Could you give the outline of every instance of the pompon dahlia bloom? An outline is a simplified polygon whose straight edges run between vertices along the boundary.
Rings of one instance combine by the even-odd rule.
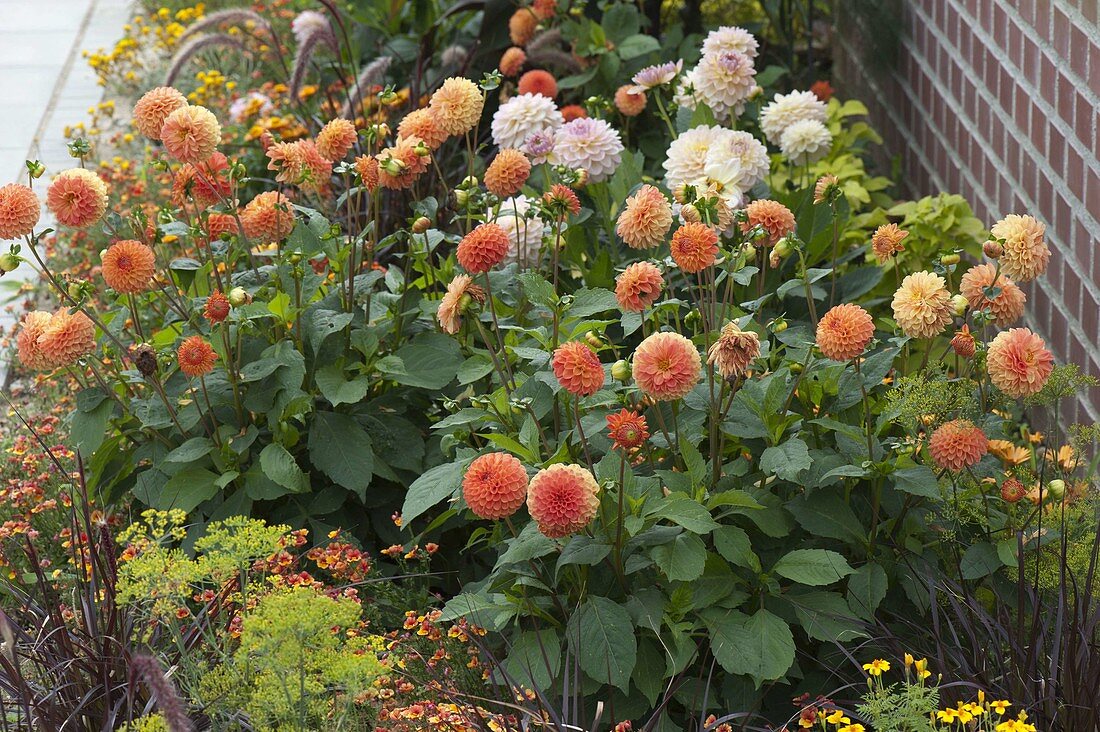
[[[190,105],[174,110],[165,120],[161,130],[162,141],[167,151],[176,159],[186,163],[199,164],[205,162],[215,151],[221,139],[221,128],[215,115],[205,107]]]
[[[919,271],[911,274],[904,278],[892,301],[894,319],[905,334],[912,338],[930,338],[940,334],[953,318],[951,295],[943,278],[938,275],[925,271]]]
[[[472,461],[464,476],[462,486],[464,499],[474,514],[483,519],[497,520],[510,516],[517,511],[527,498],[528,478],[525,468],[519,460],[511,454],[496,452],[482,455]]]
[[[552,99],[536,94],[525,94],[512,97],[501,105],[494,114],[490,125],[493,142],[500,148],[520,148],[531,135],[557,130],[565,123],[562,114]]]
[[[525,46],[534,36],[540,20],[530,8],[518,8],[509,19],[508,27],[511,41],[517,46]]]
[[[659,296],[664,286],[664,280],[660,269],[651,262],[641,261],[629,265],[616,279],[615,295],[621,309],[625,312],[642,312],[651,306]]]
[[[873,337],[875,328],[870,314],[857,304],[846,303],[833,307],[819,321],[816,333],[816,343],[824,355],[831,360],[843,362],[851,360],[861,355]]]
[[[708,105],[720,121],[741,115],[745,102],[754,92],[756,71],[751,57],[737,50],[726,50],[708,53],[704,53],[691,75],[696,97]]]
[[[207,161],[196,166],[189,163],[182,165],[176,173],[173,180],[172,199],[174,203],[181,206],[188,200],[193,200],[197,206],[204,209],[218,202],[229,198],[232,192],[229,163],[225,155],[219,152],[214,152]]]
[[[685,184],[693,184],[706,177],[705,169],[709,151],[713,149],[720,149],[733,140],[732,131],[718,126],[701,125],[687,130],[670,143],[663,166],[666,172],[666,184],[671,191]]]
[[[111,245],[102,255],[102,274],[107,285],[118,292],[130,294],[142,292],[150,288],[155,272],[155,255],[151,248],[137,240],[120,240]]]
[[[888,223],[878,227],[872,236],[871,245],[872,251],[880,265],[886,262],[894,255],[905,250],[901,243],[910,233],[901,229],[895,223]]]
[[[471,80],[461,77],[450,77],[432,94],[429,107],[434,111],[440,127],[450,135],[463,135],[476,125],[481,116],[484,100],[481,89]]]
[[[958,356],[965,359],[973,358],[976,352],[976,340],[969,330],[969,326],[964,324],[962,328],[955,333],[950,342],[951,347]]]
[[[645,184],[635,194],[627,198],[623,209],[617,219],[616,232],[629,247],[637,249],[651,248],[663,242],[673,221],[671,204],[662,192],[654,186]]]
[[[72,364],[79,358],[91,353],[95,350],[95,326],[89,317],[81,311],[70,312],[64,307],[55,312],[43,325],[36,345],[50,367],[59,367]]]
[[[696,222],[683,224],[674,232],[670,244],[670,251],[673,259],[682,270],[688,273],[696,273],[714,264],[718,250],[718,233],[712,228],[702,223]]]
[[[587,344],[577,341],[571,341],[563,344],[554,351],[551,361],[553,371],[560,385],[567,391],[577,397],[588,397],[598,392],[605,382],[605,375],[602,364],[597,355]]]
[[[47,370],[51,366],[50,361],[39,346],[38,341],[41,336],[46,325],[51,320],[51,314],[44,311],[33,311],[28,313],[22,318],[16,340],[19,358],[24,367],[33,370]]]
[[[465,274],[459,274],[448,284],[446,292],[440,302],[437,312],[437,318],[443,331],[452,335],[456,334],[461,326],[461,316],[469,302],[474,301],[481,303],[485,301],[485,292],[475,284],[470,276]]]
[[[223,322],[229,315],[231,308],[231,304],[227,296],[222,291],[214,291],[207,299],[203,309],[203,315],[206,320],[213,324]]]
[[[704,40],[702,46],[702,53],[718,53],[732,51],[737,51],[751,58],[756,58],[758,51],[758,41],[750,32],[743,28],[735,26],[722,26],[710,32]]]
[[[562,538],[582,530],[593,520],[599,508],[599,485],[593,475],[581,466],[573,464],[555,464],[537,473],[532,479],[528,488],[527,506],[541,533],[550,538]]]
[[[1037,393],[1045,384],[1053,369],[1053,356],[1046,347],[1043,339],[1027,328],[1013,328],[998,334],[988,347],[987,368],[992,383],[1008,396],[1017,399]]]
[[[501,226],[495,223],[482,223],[465,235],[457,247],[456,255],[459,262],[468,272],[475,274],[487,272],[502,262],[508,254],[510,244],[508,235]]]
[[[31,234],[40,217],[41,204],[34,192],[28,186],[13,183],[0,187],[0,239],[16,239]]]
[[[240,219],[246,235],[264,244],[283,240],[292,233],[295,223],[295,218],[290,200],[278,191],[268,191],[258,195],[241,210]]]
[[[430,152],[430,148],[417,137],[398,137],[394,145],[381,151],[378,155],[378,180],[381,187],[398,190],[409,187],[417,177],[426,171],[431,162],[431,155],[421,153]]]
[[[1046,270],[1051,253],[1044,239],[1045,225],[1030,215],[1011,214],[992,226],[990,231],[994,237],[1003,240],[1003,251],[1000,258],[1001,269],[1004,274],[1020,282],[1027,282],[1042,274]]]
[[[373,192],[378,186],[380,177],[378,160],[374,156],[364,155],[356,158],[355,163],[355,168],[360,177],[364,187]]]
[[[439,123],[436,112],[429,107],[415,110],[406,115],[397,126],[398,136],[404,138],[410,138],[415,137],[421,139],[430,149],[435,150],[448,138],[448,134]]]
[[[544,237],[546,233],[546,223],[531,209],[531,200],[522,194],[502,201],[494,222],[508,235],[509,247],[503,262],[507,264],[518,263],[523,267],[533,266],[538,262],[543,249]]]
[[[976,465],[988,451],[988,440],[983,431],[968,420],[958,419],[943,424],[934,431],[929,441],[929,450],[933,460],[938,467],[956,472]]]
[[[802,120],[792,124],[784,130],[780,138],[779,146],[782,153],[789,161],[795,164],[808,164],[818,161],[828,153],[832,144],[832,135],[824,124],[815,120]]]
[[[294,185],[305,191],[318,193],[329,188],[332,174],[332,162],[324,157],[312,140],[301,139],[290,142],[279,142],[269,147],[266,152],[269,162],[266,169],[276,172],[275,181]]]
[[[632,85],[625,85],[618,88],[614,95],[614,103],[619,112],[625,116],[630,117],[634,117],[640,115],[646,107],[647,101],[645,93],[641,91],[635,92]]]
[[[624,409],[617,413],[609,413],[606,418],[608,429],[608,435],[611,439],[616,449],[629,450],[640,447],[649,438],[648,426],[644,416],[636,412]]]
[[[517,77],[527,59],[525,51],[517,46],[512,46],[507,49],[502,56],[498,66],[502,75],[508,78],[512,78]]]
[[[187,98],[179,91],[172,87],[162,86],[150,90],[143,95],[134,106],[132,117],[134,125],[142,135],[154,140],[160,140],[163,126],[167,117],[178,109],[188,106]]]
[[[96,173],[85,169],[75,168],[64,171],[54,178],[47,191],[46,202],[47,206],[61,224],[75,228],[86,228],[98,222],[105,213],[108,203],[108,186]]]
[[[323,158],[331,162],[336,162],[343,159],[354,145],[358,137],[356,129],[353,123],[347,119],[337,118],[326,123],[317,135],[316,142],[317,150]]]
[[[574,216],[578,215],[581,207],[579,199],[574,191],[564,184],[557,183],[552,185],[550,190],[543,195],[543,203],[556,215],[567,213]]]
[[[484,180],[487,190],[502,199],[513,196],[519,192],[530,175],[531,169],[531,163],[523,153],[515,149],[506,148],[499,151],[486,170]]]
[[[576,119],[586,118],[590,117],[583,106],[576,104],[562,106],[561,111],[563,118],[566,123],[570,122]]]
[[[633,356],[633,377],[642,392],[657,401],[672,401],[682,398],[690,392],[698,381],[701,369],[701,360],[698,350],[690,340],[680,334],[668,332],[661,332],[649,336],[640,343]]]
[[[219,240],[225,235],[235,236],[240,233],[239,225],[236,219],[232,214],[220,213],[212,213],[208,215],[205,225],[205,231],[208,242]]]
[[[986,263],[972,267],[961,277],[960,292],[966,299],[969,306],[974,310],[989,310],[993,317],[996,325],[1003,328],[1017,321],[1024,313],[1026,295],[1010,278],[998,273],[994,265]],[[987,288],[995,288],[996,294],[990,297],[986,292]]]
[[[519,80],[516,91],[520,94],[539,94],[552,99],[556,97],[558,90],[556,80],[553,75],[543,69],[534,69],[525,73]]]
[[[767,236],[761,243],[766,246],[774,246],[779,240],[795,231],[796,222],[793,213],[784,205],[776,201],[765,199],[750,202],[745,208],[746,220],[741,225],[742,231],[747,233],[754,227],[759,225],[765,232]]]
[[[709,349],[707,362],[715,367],[721,376],[726,379],[742,376],[760,353],[759,336],[754,332],[741,330],[737,324],[731,321],[722,328],[719,338]]]
[[[774,145],[779,145],[783,132],[794,123],[805,120],[811,120],[824,123],[827,116],[827,105],[809,91],[795,91],[785,95],[776,94],[772,101],[760,111],[760,124],[767,140]]]
[[[624,149],[619,133],[604,120],[591,118],[579,118],[566,123],[555,132],[554,147],[550,157],[551,163],[564,165],[573,169],[582,169],[587,171],[592,182],[601,182],[611,176],[621,163],[621,155]]]
[[[190,378],[201,377],[212,371],[217,360],[217,355],[210,344],[201,336],[196,335],[186,338],[178,348],[177,354],[180,370]]]

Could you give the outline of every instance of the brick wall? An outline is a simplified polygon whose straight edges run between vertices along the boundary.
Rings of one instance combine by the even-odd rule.
[[[841,91],[865,100],[890,153],[900,156],[903,185],[911,196],[955,191],[964,195],[988,226],[1007,213],[1030,213],[1046,223],[1048,241],[1054,253],[1046,275],[1024,287],[1028,297],[1028,325],[1043,334],[1058,360],[1078,362],[1084,372],[1100,377],[1100,121],[1100,27],[1097,23],[1099,0],[838,0],[836,82]],[[1100,413],[1100,389],[1092,389],[1064,422],[1097,420]]]

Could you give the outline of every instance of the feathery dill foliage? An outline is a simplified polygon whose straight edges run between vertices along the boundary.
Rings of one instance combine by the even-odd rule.
[[[119,732],[172,732],[167,722],[162,714],[156,713],[133,721],[123,726]]]
[[[965,408],[970,397],[971,389],[965,382],[952,381],[940,374],[921,372],[899,378],[892,389],[885,396],[887,407],[886,413],[895,421],[912,428],[932,417],[934,422],[939,422]]]
[[[864,695],[862,704],[857,707],[861,717],[873,722],[876,732],[915,732],[935,729],[929,719],[939,707],[940,695],[938,686],[908,683],[896,683],[880,688],[876,687]]]
[[[1069,434],[1073,448],[1079,454],[1090,454],[1091,449],[1100,438],[1100,424],[1095,423],[1091,424],[1074,424],[1069,427]]]
[[[1024,399],[1024,403],[1029,406],[1041,405],[1046,406],[1052,406],[1062,399],[1072,396],[1083,389],[1100,384],[1100,380],[1093,376],[1081,373],[1078,365],[1073,363],[1067,363],[1054,368],[1043,388],[1035,394]]]

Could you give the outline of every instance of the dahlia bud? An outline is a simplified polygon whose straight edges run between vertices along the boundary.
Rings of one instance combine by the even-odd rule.
[[[1055,500],[1060,500],[1064,497],[1066,489],[1065,482],[1060,479],[1051,480],[1047,485],[1047,489],[1051,497]]]
[[[239,307],[248,304],[252,302],[252,296],[242,287],[237,286],[231,289],[227,296],[231,304],[235,307]]]
[[[694,309],[688,312],[684,318],[684,323],[687,328],[694,328],[701,320],[701,315],[699,311]]]
[[[467,176],[460,182],[460,187],[465,189],[478,187],[479,181],[476,176]]]
[[[585,338],[587,342],[593,349],[600,349],[604,344],[600,336],[594,331],[590,330],[585,333]]]
[[[155,351],[149,344],[141,344],[134,349],[133,354],[133,361],[139,372],[146,377],[151,377],[156,373],[158,365]]]
[[[427,217],[421,216],[414,221],[411,228],[414,234],[424,234],[431,226],[431,221]]]
[[[684,204],[681,208],[681,215],[685,222],[690,223],[697,223],[701,221],[701,216],[697,208],[694,204]]]
[[[18,267],[22,260],[19,256],[11,252],[6,252],[0,256],[0,270],[4,273],[13,271]]]
[[[469,195],[467,191],[462,189],[456,189],[454,192],[456,202],[458,206],[463,207],[467,205],[469,199]]]
[[[679,184],[672,190],[672,194],[675,201],[683,205],[687,200],[687,184]]]
[[[988,241],[983,244],[983,252],[988,258],[996,260],[1000,258],[1003,253],[1003,248],[1000,243],[993,241]]]
[[[793,249],[790,241],[788,237],[784,237],[778,241],[772,252],[780,259],[785,258],[790,255]]]
[[[70,299],[78,301],[82,300],[84,295],[82,283],[77,281],[72,281],[67,286],[67,293]]]
[[[781,266],[782,259],[777,251],[774,248],[769,254],[769,267],[773,269],[777,269]]]
[[[791,373],[796,375],[802,373],[804,369],[804,367],[802,363],[794,361],[789,364],[789,369]]]
[[[629,381],[632,375],[632,370],[630,364],[625,360],[620,359],[613,364],[611,370],[611,374],[613,378],[623,383]]]
[[[388,174],[395,177],[400,176],[404,170],[406,166],[404,162],[392,157],[387,157],[379,163],[381,168]]]
[[[771,330],[775,333],[780,333],[784,331],[788,328],[788,324],[784,318],[777,318],[771,322]]]
[[[37,179],[42,177],[46,171],[46,167],[38,160],[26,161],[29,176],[34,179]]]
[[[431,155],[431,149],[421,140],[414,148],[415,154],[419,157],[426,157]]]
[[[1017,478],[1009,476],[1002,484],[1000,489],[1002,499],[1010,503],[1015,503],[1022,499],[1027,493],[1025,486]]]
[[[590,177],[587,169],[578,169],[576,172],[574,186],[578,188],[584,187],[588,182]]]
[[[965,315],[968,305],[966,297],[960,294],[956,294],[951,299],[952,310],[955,316],[960,317]]]
[[[964,326],[962,330],[958,331],[953,337],[951,341],[951,346],[956,354],[962,358],[969,359],[975,355],[976,349],[976,342],[974,337],[969,331],[968,326]]]
[[[389,106],[397,103],[400,99],[399,95],[392,89],[388,88],[381,93],[379,97],[381,104]]]
[[[960,254],[955,253],[948,254],[942,255],[940,259],[940,263],[945,266],[952,266],[958,264],[961,260]]]

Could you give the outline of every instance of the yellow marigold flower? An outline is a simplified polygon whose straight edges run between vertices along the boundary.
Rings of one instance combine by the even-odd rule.
[[[825,718],[827,723],[837,725],[850,723],[850,719],[844,715],[844,713],[840,710],[835,710]]]
[[[881,659],[874,659],[872,662],[863,664],[862,668],[872,676],[878,677],[884,672],[890,670],[891,666],[888,661]]]
[[[989,703],[990,708],[998,714],[1003,716],[1012,704],[1006,700],[994,700]]]

